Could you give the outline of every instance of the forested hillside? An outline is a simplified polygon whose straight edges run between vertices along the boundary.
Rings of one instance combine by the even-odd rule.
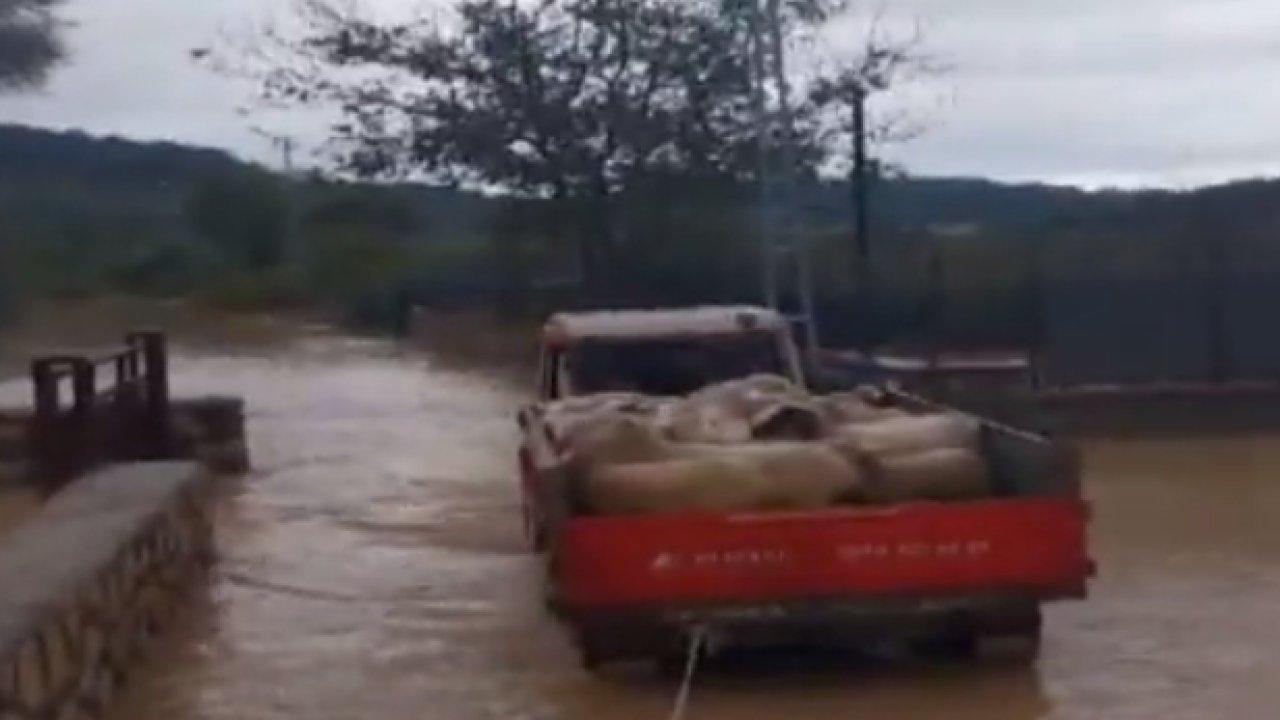
[[[493,307],[508,313],[537,313],[562,305],[642,305],[759,300],[757,196],[753,189],[658,177],[606,205],[497,198],[419,185],[368,185],[308,178],[286,179],[215,150],[0,126],[0,301],[12,309],[23,296],[118,292],[178,296],[234,307],[304,306],[341,314],[354,321],[388,323],[407,302]],[[875,307],[853,307],[850,192],[844,183],[813,185],[799,192],[797,233],[813,242],[824,322],[835,339],[892,339],[927,333],[961,343],[1025,343],[1035,335],[1046,283],[1065,288],[1087,270],[1095,280],[1116,283],[1200,282],[1214,273],[1280,274],[1280,253],[1272,248],[1280,223],[1280,181],[1244,182],[1190,192],[1092,192],[1036,185],[1005,185],[979,179],[881,179],[873,191]],[[592,288],[581,284],[582,238],[605,272]]]

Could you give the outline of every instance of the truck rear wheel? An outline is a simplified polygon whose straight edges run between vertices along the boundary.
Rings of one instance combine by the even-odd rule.
[[[1041,609],[1038,603],[1031,603],[1002,618],[1000,622],[985,627],[976,639],[975,650],[981,659],[1020,664],[1028,664],[1034,662],[1038,657],[1041,644],[1043,622]]]
[[[1025,634],[989,635],[980,636],[977,640],[976,651],[977,656],[984,660],[1014,664],[1031,664],[1037,660],[1041,644],[1039,632]]]
[[[627,646],[625,642],[620,642],[609,634],[597,631],[580,634],[578,638],[581,665],[585,669],[592,672],[596,671],[606,664],[620,662],[645,659],[646,656]]]
[[[1007,604],[982,613],[976,617],[960,618],[934,634],[910,643],[911,650],[919,654],[936,657],[957,659],[972,658],[1019,663],[1032,663],[1039,654],[1042,620],[1039,604],[1034,602],[1021,602],[1014,604]]]
[[[603,648],[588,637],[579,637],[579,643],[580,663],[583,668],[591,672],[595,672],[609,659]]]
[[[526,502],[522,504],[522,512],[526,542],[529,549],[535,552],[544,552],[547,548],[547,533],[544,525],[529,504]]]
[[[593,671],[607,664],[657,661],[665,657],[680,656],[682,669],[686,650],[682,637],[659,625],[642,621],[585,625],[577,627],[576,636],[582,667]]]
[[[978,645],[978,635],[972,627],[961,630],[951,631],[916,640],[909,644],[910,651],[918,655],[931,658],[954,659],[966,659],[974,656]]]

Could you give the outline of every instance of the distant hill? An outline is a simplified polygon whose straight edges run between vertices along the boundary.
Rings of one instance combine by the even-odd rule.
[[[423,185],[351,183],[311,177],[291,181],[218,150],[0,125],[0,289],[11,296],[87,294],[105,291],[203,297],[239,307],[319,306],[370,322],[393,319],[408,302],[536,314],[563,307],[758,302],[762,295],[755,189],[656,177],[618,201],[607,220],[590,199],[571,206],[505,199]],[[1161,358],[1183,346],[1177,377],[1200,375],[1204,345],[1185,330],[1223,338],[1241,323],[1237,336],[1257,345],[1256,323],[1280,300],[1280,180],[1251,180],[1188,191],[1101,191],[966,178],[904,178],[878,180],[872,191],[874,303],[861,296],[851,254],[852,203],[847,183],[807,186],[798,193],[796,234],[811,241],[818,312],[826,339],[851,345],[929,337],[964,345],[1017,346],[1054,337],[1063,349],[1098,348],[1099,358],[1129,358],[1137,376],[1170,375]],[[1242,368],[1280,369],[1279,344],[1222,351]],[[1096,380],[1125,374],[1100,370],[1087,374]]]
[[[1192,191],[1085,191],[1073,188],[1033,184],[1008,184],[973,178],[909,178],[883,180],[875,186],[873,215],[878,228],[902,232],[969,226],[977,230],[1004,233],[1028,233],[1068,227],[1105,227],[1119,224],[1161,226],[1194,213],[1270,212],[1280,205],[1280,180],[1244,181]],[[145,193],[171,207],[173,197],[201,179],[214,174],[254,167],[223,151],[164,142],[142,142],[112,138],[98,138],[78,132],[57,132],[12,125],[0,125],[0,184],[54,182],[93,186],[110,195]],[[469,193],[411,185],[399,187],[395,192],[411,195],[421,206],[468,214],[478,212],[495,201]],[[805,199],[806,212],[813,221],[835,224],[847,223],[851,205],[847,185],[834,183],[818,189]]]
[[[238,159],[225,151],[166,142],[142,142],[112,137],[95,137],[77,131],[61,132],[0,123],[0,208],[11,214],[47,217],[60,207],[75,213],[104,214],[110,217],[130,216],[148,226],[157,221],[166,224],[182,212],[182,205],[192,188],[215,176],[241,173],[268,172],[265,168]],[[420,219],[430,214],[435,222],[472,222],[487,202],[479,196],[420,186],[369,186],[370,192],[412,196]],[[308,180],[299,182],[304,186],[315,184]]]
[[[196,177],[239,167],[242,163],[223,151],[164,142],[141,142],[116,138],[98,138],[78,132],[56,132],[14,125],[0,125],[0,180],[22,179],[73,179],[92,182],[121,183],[156,186],[167,183],[186,184]]]

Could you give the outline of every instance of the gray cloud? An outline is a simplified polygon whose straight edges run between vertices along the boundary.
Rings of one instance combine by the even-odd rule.
[[[1280,72],[1280,5],[1269,0],[1131,0],[1122,3],[1088,0],[1073,2],[990,0],[959,3],[942,0],[900,0],[888,6],[889,25],[917,19],[924,25],[930,48],[956,65],[953,74],[917,89],[912,95],[949,98],[943,107],[925,112],[933,131],[914,144],[886,151],[908,167],[929,173],[980,173],[1008,179],[1042,179],[1091,185],[1189,185],[1280,171],[1280,140],[1271,129],[1280,121],[1280,99],[1270,90]]]
[[[889,28],[919,21],[925,30],[928,49],[955,67],[949,75],[916,83],[880,106],[907,108],[930,129],[918,142],[884,149],[885,155],[917,174],[959,174],[1097,185],[1189,185],[1280,171],[1280,98],[1272,89],[1280,72],[1280,4],[1273,0],[976,0],[890,0],[883,5]],[[72,60],[41,94],[0,97],[0,120],[145,138],[161,138],[226,147],[245,157],[271,161],[271,146],[249,129],[255,124],[287,132],[312,145],[320,142],[328,115],[310,110],[270,111],[247,119],[236,112],[252,95],[252,83],[219,76],[190,63],[188,50],[211,42],[224,27],[234,34],[248,34],[268,17],[287,12],[290,0],[73,0],[66,6],[77,26],[67,34]],[[861,20],[842,23],[830,33],[828,44],[837,49],[852,46],[864,31]],[[406,5],[398,0],[376,0],[380,13],[404,14]]]

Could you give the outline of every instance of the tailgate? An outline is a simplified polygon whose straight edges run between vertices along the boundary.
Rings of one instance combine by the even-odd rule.
[[[960,594],[978,592],[1008,592],[1044,598],[1083,596],[1092,565],[1085,547],[1086,507],[1077,499],[1012,499],[954,504],[913,504],[884,508],[795,513],[579,518],[569,521],[558,544],[554,571],[568,609],[578,611],[655,605]]]

